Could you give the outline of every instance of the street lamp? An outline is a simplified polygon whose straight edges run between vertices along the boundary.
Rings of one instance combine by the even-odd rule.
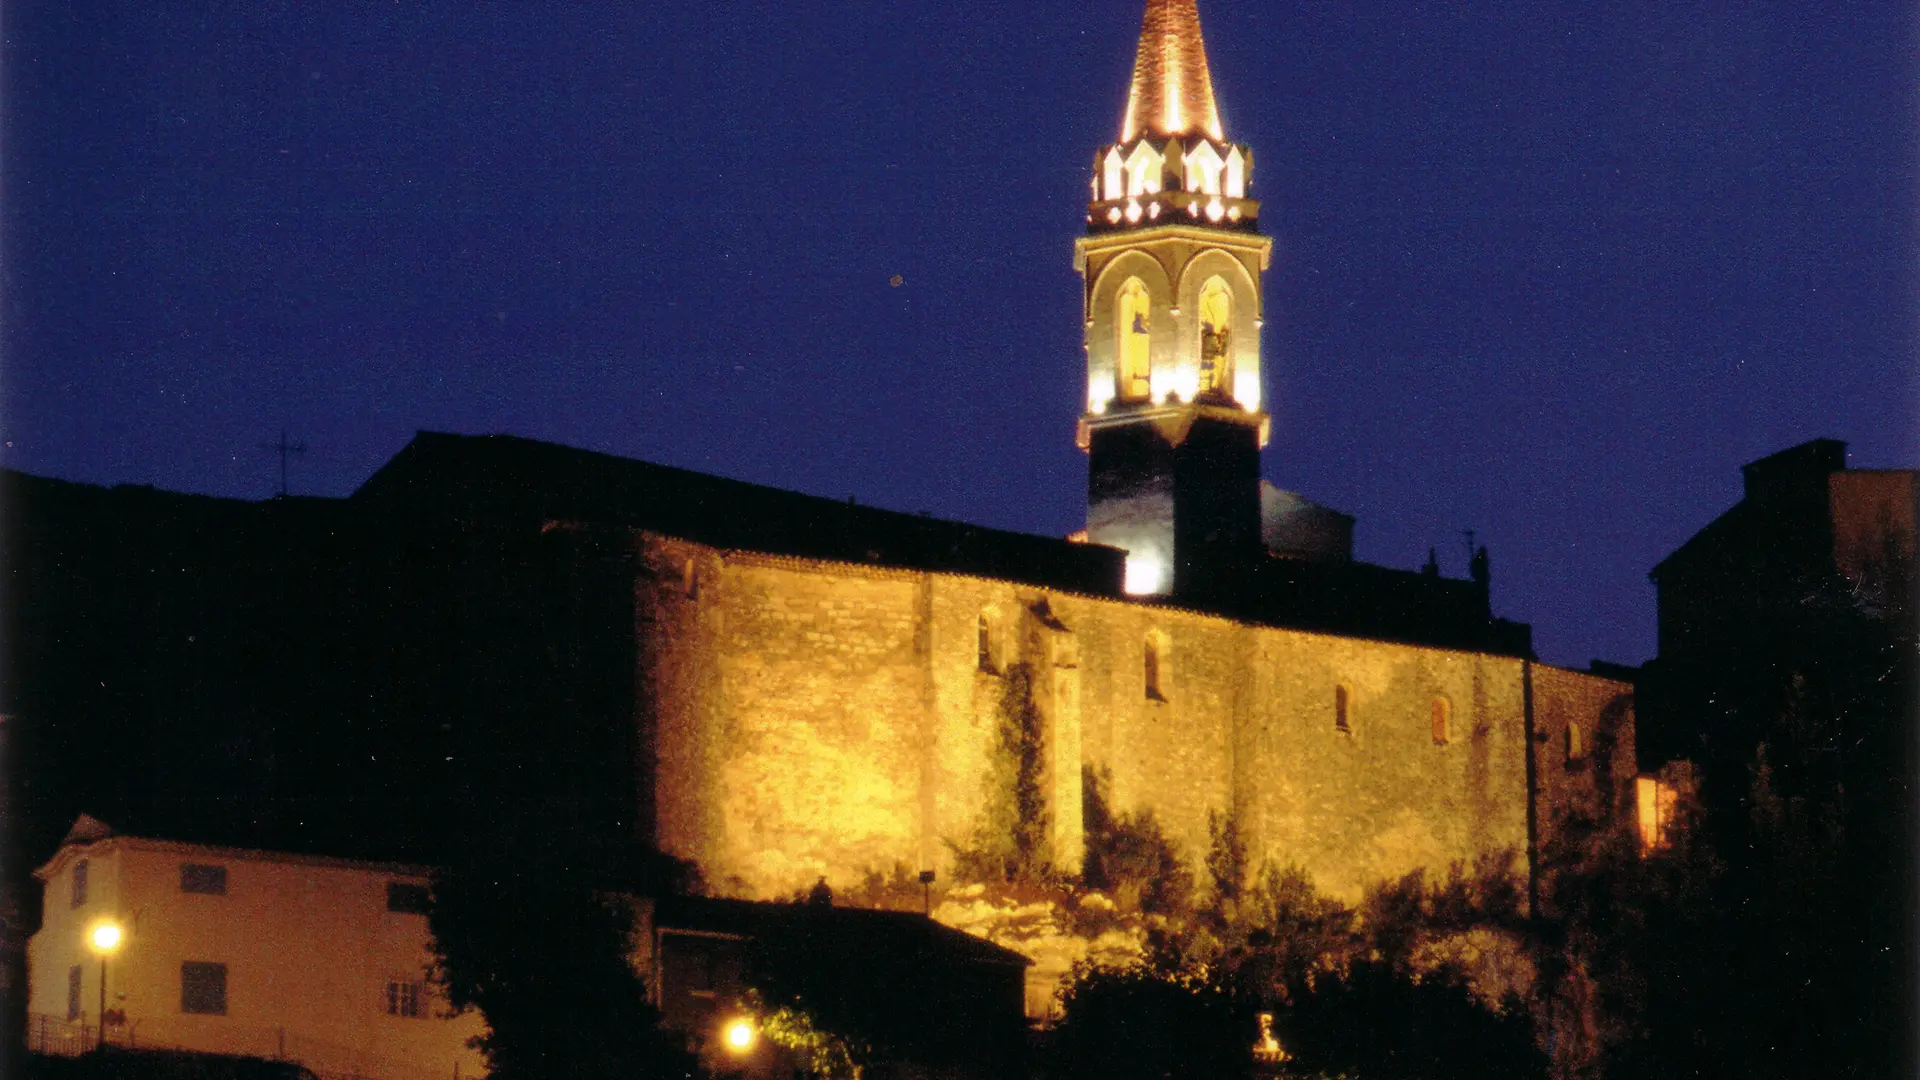
[[[104,920],[93,925],[87,935],[87,944],[100,958],[99,1026],[96,1049],[104,1049],[106,1020],[106,986],[108,957],[120,948],[124,939],[124,930],[119,924],[110,920]]]
[[[723,1030],[723,1036],[729,1050],[736,1054],[744,1054],[752,1048],[755,1040],[755,1033],[751,1021],[743,1016],[730,1021]]]

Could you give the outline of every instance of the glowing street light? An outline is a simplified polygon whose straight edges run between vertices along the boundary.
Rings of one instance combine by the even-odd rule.
[[[105,1049],[107,960],[110,956],[120,948],[124,940],[124,930],[119,924],[110,920],[103,920],[93,925],[87,933],[87,944],[100,958],[100,984],[98,1026],[96,1050]]]
[[[755,1041],[755,1032],[751,1021],[744,1017],[731,1020],[723,1029],[723,1038],[729,1050],[736,1054],[744,1054],[751,1049]]]

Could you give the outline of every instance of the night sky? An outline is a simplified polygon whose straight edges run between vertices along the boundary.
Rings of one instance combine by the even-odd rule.
[[[1071,443],[1083,376],[1072,241],[1081,228],[1093,151],[1117,134],[1140,19],[1138,0],[1037,4],[869,0],[505,5],[17,0],[6,8],[5,464],[39,474],[257,498],[275,490],[278,459],[263,448],[284,426],[311,449],[292,466],[296,493],[347,495],[420,429],[529,436],[882,506],[1057,536],[1082,524],[1086,461]],[[1254,147],[1263,230],[1277,237],[1263,350],[1274,430],[1265,476],[1356,517],[1359,556],[1411,570],[1436,546],[1447,574],[1465,575],[1464,527],[1490,546],[1496,610],[1531,623],[1546,660],[1639,662],[1654,651],[1652,565],[1739,497],[1739,464],[1814,436],[1849,440],[1855,467],[1915,465],[1915,44],[1911,2],[1391,4],[1202,0],[1201,11],[1227,136]]]

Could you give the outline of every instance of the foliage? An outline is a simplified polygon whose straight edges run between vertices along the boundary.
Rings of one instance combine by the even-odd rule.
[[[1114,814],[1109,809],[1105,793],[1110,779],[1088,768],[1083,771],[1083,814],[1085,845],[1082,880],[1086,888],[1110,893],[1121,913],[1139,911],[1155,915],[1184,916],[1191,911],[1193,880],[1173,842],[1165,836],[1150,808],[1135,814]]]
[[[787,1051],[808,1074],[821,1080],[859,1080],[871,1055],[871,1048],[861,1042],[824,1030],[808,1011],[792,1005],[768,1006],[762,996],[753,994],[749,1004],[757,1018],[761,1034],[771,1042]]]
[[[1078,964],[1062,994],[1063,1018],[1052,1033],[1050,1049],[1054,1072],[1062,1076],[1125,1080],[1169,1077],[1228,1078],[1249,1074],[1254,1027],[1252,1013],[1225,988],[1209,980],[1207,969],[1165,957],[1117,968]]]
[[[1245,895],[1238,919],[1209,933],[1162,934],[1150,960],[1117,966],[1077,965],[1061,999],[1063,1014],[1053,1047],[1058,1072],[1068,1076],[1235,1076],[1249,1071],[1258,1012],[1274,1012],[1276,1029],[1298,1075],[1359,1078],[1544,1077],[1545,1059],[1536,1048],[1531,1017],[1517,995],[1491,1003],[1475,992],[1464,970],[1450,963],[1423,963],[1414,943],[1485,928],[1511,915],[1512,886],[1499,883],[1496,859],[1472,873],[1458,867],[1440,887],[1413,875],[1369,897],[1362,909],[1374,911],[1374,923],[1317,891],[1299,868],[1267,868]]]
[[[1376,886],[1363,899],[1359,914],[1367,935],[1372,956],[1404,972],[1420,969],[1425,946],[1436,939],[1484,928],[1520,932],[1525,925],[1516,856],[1508,852],[1480,855],[1470,869],[1458,861],[1450,865],[1446,878],[1430,885],[1425,869],[1416,869],[1396,880]]]
[[[1208,821],[1210,843],[1206,864],[1211,885],[1216,918],[1231,919],[1233,906],[1242,898],[1247,872],[1247,850],[1240,831],[1237,815],[1209,810]]]
[[[1032,697],[1032,671],[1025,663],[1009,665],[1003,676],[994,750],[989,759],[986,808],[967,846],[954,846],[954,873],[961,882],[1036,884],[1053,880],[1049,835],[1050,813],[1042,786],[1044,764],[1040,712]]]
[[[1242,992],[1265,1001],[1284,1002],[1297,988],[1311,987],[1320,975],[1345,969],[1361,946],[1353,911],[1316,891],[1306,873],[1294,864],[1281,869],[1268,864],[1243,906],[1244,945],[1228,952],[1223,960]]]
[[[918,873],[900,861],[894,861],[887,872],[871,867],[866,870],[860,883],[844,892],[844,906],[859,908],[920,912],[931,896],[939,894],[931,891],[919,881]]]
[[[545,1080],[589,1075],[676,1078],[700,1075],[697,1064],[681,1040],[660,1028],[658,1012],[646,1001],[645,982],[632,965],[634,914],[626,900],[602,891],[581,860],[564,858],[536,845],[477,846],[435,875],[429,923],[434,961],[430,972],[455,1012],[478,1009],[489,1031],[475,1040],[495,1080]]]
[[[1458,976],[1445,971],[1413,976],[1381,961],[1367,960],[1293,990],[1288,1006],[1276,1013],[1275,1030],[1294,1070],[1303,1075],[1335,1075],[1376,1080],[1500,1080],[1545,1077],[1547,1061],[1535,1044],[1531,1022],[1523,1003],[1514,997],[1495,1010],[1485,1007]]]

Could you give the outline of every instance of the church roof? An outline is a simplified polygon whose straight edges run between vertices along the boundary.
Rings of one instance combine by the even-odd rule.
[[[1218,141],[1224,137],[1214,96],[1195,0],[1148,0],[1121,137],[1123,143],[1142,135],[1203,134]]]
[[[426,513],[467,520],[513,515],[534,520],[602,524],[641,529],[724,549],[995,578],[1094,595],[1117,595],[1125,556],[1118,549],[984,527],[862,505],[513,436],[472,436],[422,432],[352,496],[356,504],[402,506],[411,517]]]

